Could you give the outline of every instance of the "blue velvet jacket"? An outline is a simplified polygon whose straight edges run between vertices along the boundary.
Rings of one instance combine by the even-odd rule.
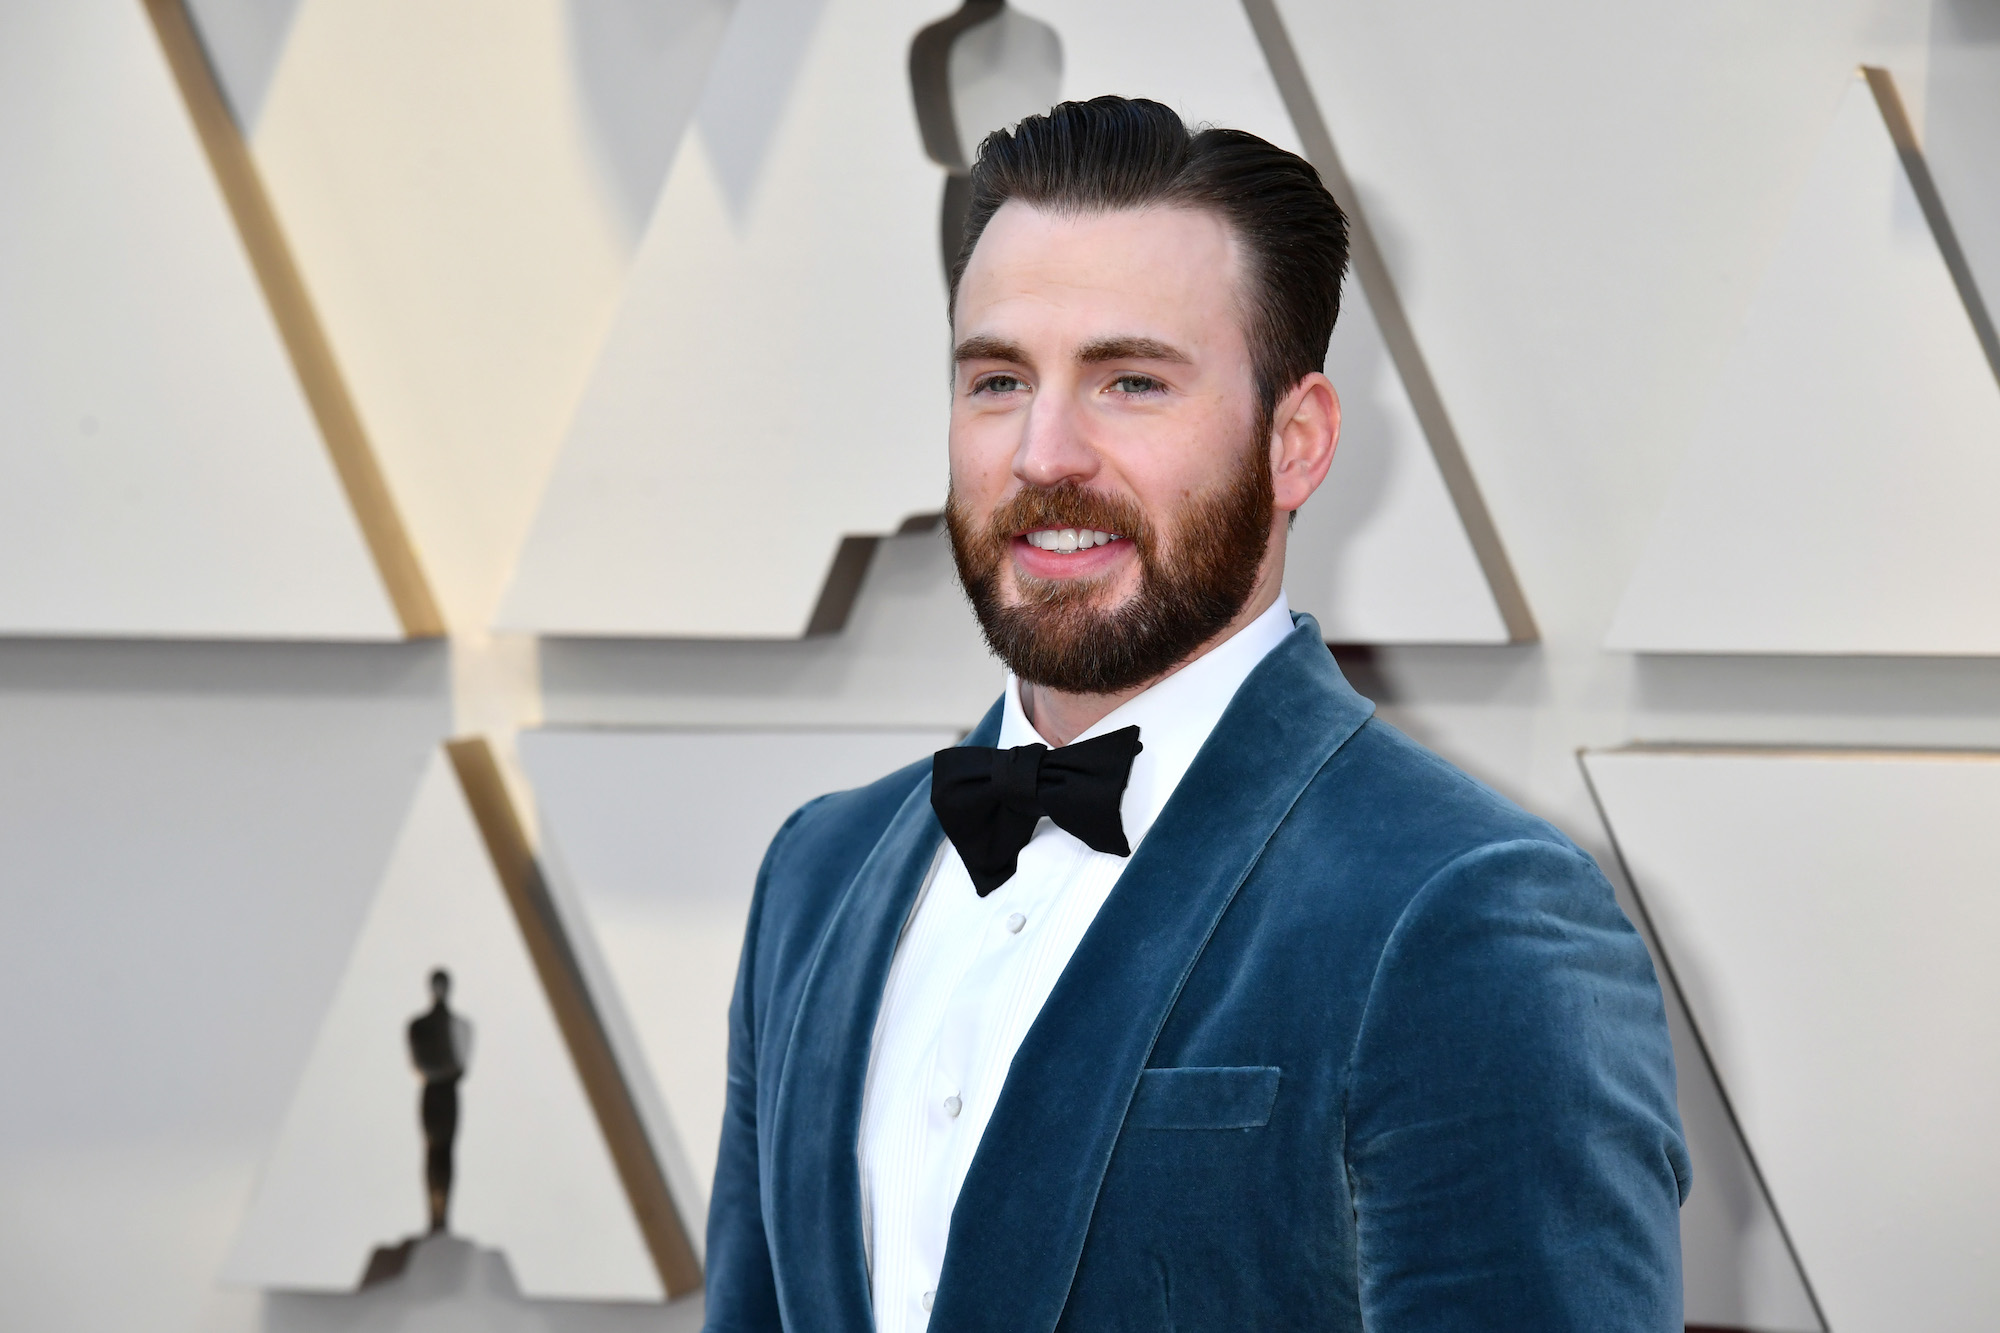
[[[1309,616],[1248,678],[1116,885],[1019,1049],[953,1214],[931,1325],[941,1333],[1139,1330],[1674,1331],[1682,1327],[1678,1211],[1689,1181],[1661,995],[1647,953],[1591,859],[1560,835],[1382,723],[1342,679]],[[713,1333],[864,1333],[872,1327],[856,1147],[873,1027],[897,938],[940,842],[926,762],[801,808],[775,838],[759,878],[732,1009],[727,1110],[709,1220],[707,1319]],[[993,743],[997,705],[968,741]]]

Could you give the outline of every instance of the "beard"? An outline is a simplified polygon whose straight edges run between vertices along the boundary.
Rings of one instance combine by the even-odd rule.
[[[1259,428],[1230,476],[1178,507],[1165,534],[1134,501],[1065,481],[1053,487],[1023,489],[981,522],[951,494],[945,515],[958,574],[990,649],[1023,681],[1071,694],[1113,694],[1147,683],[1182,664],[1235,618],[1252,594],[1269,541],[1275,499],[1267,451],[1268,430]],[[1002,587],[1016,533],[1042,528],[1089,528],[1120,535],[1134,544],[1140,575],[1139,589],[1117,606],[1101,607],[1111,578],[1049,580],[1012,570],[1016,599],[1007,601]]]

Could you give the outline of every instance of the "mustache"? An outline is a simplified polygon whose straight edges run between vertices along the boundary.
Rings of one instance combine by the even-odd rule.
[[[1016,534],[1046,528],[1090,528],[1128,538],[1142,551],[1152,548],[1154,528],[1137,503],[1125,497],[1088,489],[1073,481],[1064,481],[1052,487],[1024,488],[992,511],[984,524],[986,541],[1004,547]]]

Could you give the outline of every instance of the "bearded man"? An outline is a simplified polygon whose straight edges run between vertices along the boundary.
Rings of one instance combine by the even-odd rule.
[[[1158,103],[1103,98],[1062,105],[985,141],[950,289],[955,354],[948,522],[959,573],[990,645],[1011,671],[1003,695],[961,748],[797,811],[774,839],[759,877],[731,1015],[728,1105],[708,1229],[707,1326],[716,1333],[1088,1330],[1669,1330],[1681,1327],[1678,1212],[1689,1178],[1661,997],[1647,954],[1592,860],[1561,835],[1387,727],[1344,682],[1311,617],[1290,614],[1281,588],[1289,518],[1326,477],[1339,429],[1339,402],[1322,369],[1345,268],[1345,219],[1307,163],[1245,133],[1187,127]]]

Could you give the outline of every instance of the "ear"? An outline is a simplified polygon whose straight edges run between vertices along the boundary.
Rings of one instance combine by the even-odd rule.
[[[1341,421],[1339,399],[1326,375],[1312,371],[1275,404],[1271,443],[1275,509],[1288,512],[1298,510],[1323,482],[1332,463]]]

